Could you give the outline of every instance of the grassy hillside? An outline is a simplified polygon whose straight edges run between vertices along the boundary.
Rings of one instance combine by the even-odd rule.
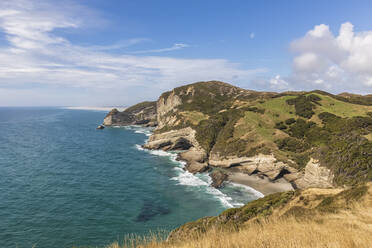
[[[155,131],[159,133],[191,126],[196,132],[196,139],[208,154],[222,159],[234,156],[253,156],[259,154],[274,154],[277,160],[283,161],[300,171],[304,169],[308,161],[313,158],[332,171],[334,176],[334,184],[342,187],[331,189],[309,189],[284,192],[273,194],[249,203],[240,208],[228,209],[217,216],[205,217],[193,222],[187,223],[171,232],[166,242],[158,233],[148,237],[131,237],[122,244],[114,243],[106,248],[142,247],[155,248],[186,247],[266,247],[370,247],[372,238],[372,95],[364,96],[345,93],[338,95],[333,95],[322,91],[277,93],[249,91],[221,82],[211,81],[186,85],[165,93],[160,97],[164,99],[176,95],[182,103],[171,110],[162,117],[166,122],[168,118],[170,123]]]
[[[163,99],[173,93],[179,96],[183,103],[168,115],[174,115],[179,120],[175,126],[166,126],[156,132],[161,132],[191,126],[197,131],[196,137],[198,141],[209,154],[217,154],[222,158],[230,156],[252,156],[259,153],[266,154],[274,154],[277,159],[285,162],[298,169],[303,169],[311,157],[317,158],[323,166],[330,168],[335,175],[334,182],[338,185],[349,185],[372,180],[372,145],[371,141],[372,125],[372,98],[368,96],[352,95],[353,94],[333,95],[322,91],[273,93],[249,91],[221,82],[210,81],[197,83],[180,87],[162,95]]]
[[[372,183],[345,190],[339,189],[311,189],[300,191],[279,193],[251,202],[240,208],[227,210],[218,216],[214,217],[207,217],[184,225],[172,232],[167,242],[159,240],[157,235],[143,238],[128,239],[124,244],[112,244],[107,248],[132,247],[133,243],[140,247],[156,248],[175,247],[279,247],[369,247],[372,241],[372,214]]]

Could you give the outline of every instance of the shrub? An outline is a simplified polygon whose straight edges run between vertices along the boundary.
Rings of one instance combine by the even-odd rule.
[[[285,123],[288,125],[290,125],[296,122],[297,121],[293,118],[288,118],[290,119],[285,120]]]
[[[315,103],[321,100],[322,99],[318,96],[314,94],[311,94],[307,96],[308,100],[309,100]]]
[[[317,103],[317,102],[322,99],[317,96],[312,94],[308,96],[302,95],[295,98],[289,99],[285,102],[290,105],[294,105],[295,106],[296,114],[300,116],[308,119],[312,117],[314,113],[312,110],[316,107],[315,106],[313,103]]]
[[[279,149],[293,152],[301,153],[310,148],[309,144],[306,142],[302,140],[296,138],[290,137],[286,137],[286,138],[276,141],[276,145],[277,144]]]
[[[331,113],[327,112],[323,112],[318,115],[319,119],[321,119],[323,123],[327,122],[333,119],[337,118],[339,117]]]
[[[297,119],[296,123],[292,125],[291,126],[289,130],[290,135],[297,138],[302,138],[305,136],[306,132],[308,132],[311,127],[315,125],[315,123],[313,122],[308,122],[304,120],[300,119]]]
[[[287,129],[287,126],[282,122],[279,122],[275,123],[275,128],[278,129],[282,130]]]
[[[263,114],[265,113],[265,109],[263,109],[255,107],[245,107],[247,108],[242,108],[242,110],[249,111],[257,113]]]

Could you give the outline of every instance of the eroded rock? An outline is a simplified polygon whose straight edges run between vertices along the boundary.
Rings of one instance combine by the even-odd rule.
[[[308,188],[312,187],[323,188],[328,188],[332,187],[333,176],[329,169],[325,167],[321,167],[318,161],[312,158],[311,158],[309,162],[307,164],[305,168],[305,171],[302,177],[295,181],[294,182],[298,188]]]
[[[189,172],[195,174],[195,173],[199,173],[204,172],[209,168],[207,163],[201,163],[194,161],[190,161],[192,162],[187,163],[186,168]]]
[[[213,170],[211,174],[210,172],[210,177],[212,178],[212,182],[211,186],[215,187],[216,188],[220,188],[222,187],[224,182],[228,179],[228,174],[227,174],[221,170]]]

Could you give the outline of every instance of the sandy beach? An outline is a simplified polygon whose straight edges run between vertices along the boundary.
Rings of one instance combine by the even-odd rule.
[[[271,194],[273,193],[286,191],[290,190],[294,190],[293,189],[292,185],[283,179],[279,179],[279,180],[275,182],[271,182],[268,178],[260,178],[259,176],[255,175],[249,175],[244,173],[238,172],[232,172],[229,176],[229,181],[240,184],[248,186],[260,192],[265,195]]]
[[[125,107],[118,107],[114,106],[110,107],[100,107],[84,106],[79,106],[75,107],[65,107],[66,109],[75,110],[83,110],[100,111],[105,111],[109,112],[110,111],[114,108],[115,108],[119,111],[123,111],[127,108]]]

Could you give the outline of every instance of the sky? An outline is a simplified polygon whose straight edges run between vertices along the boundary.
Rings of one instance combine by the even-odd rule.
[[[349,92],[361,94],[372,94],[372,1],[307,0],[253,0],[247,1],[189,0],[185,1],[163,0],[7,0],[0,0],[0,106],[126,106],[145,100],[156,100],[161,93],[178,86],[199,81],[219,80],[247,89],[266,91],[308,90],[319,89],[334,93]]]

